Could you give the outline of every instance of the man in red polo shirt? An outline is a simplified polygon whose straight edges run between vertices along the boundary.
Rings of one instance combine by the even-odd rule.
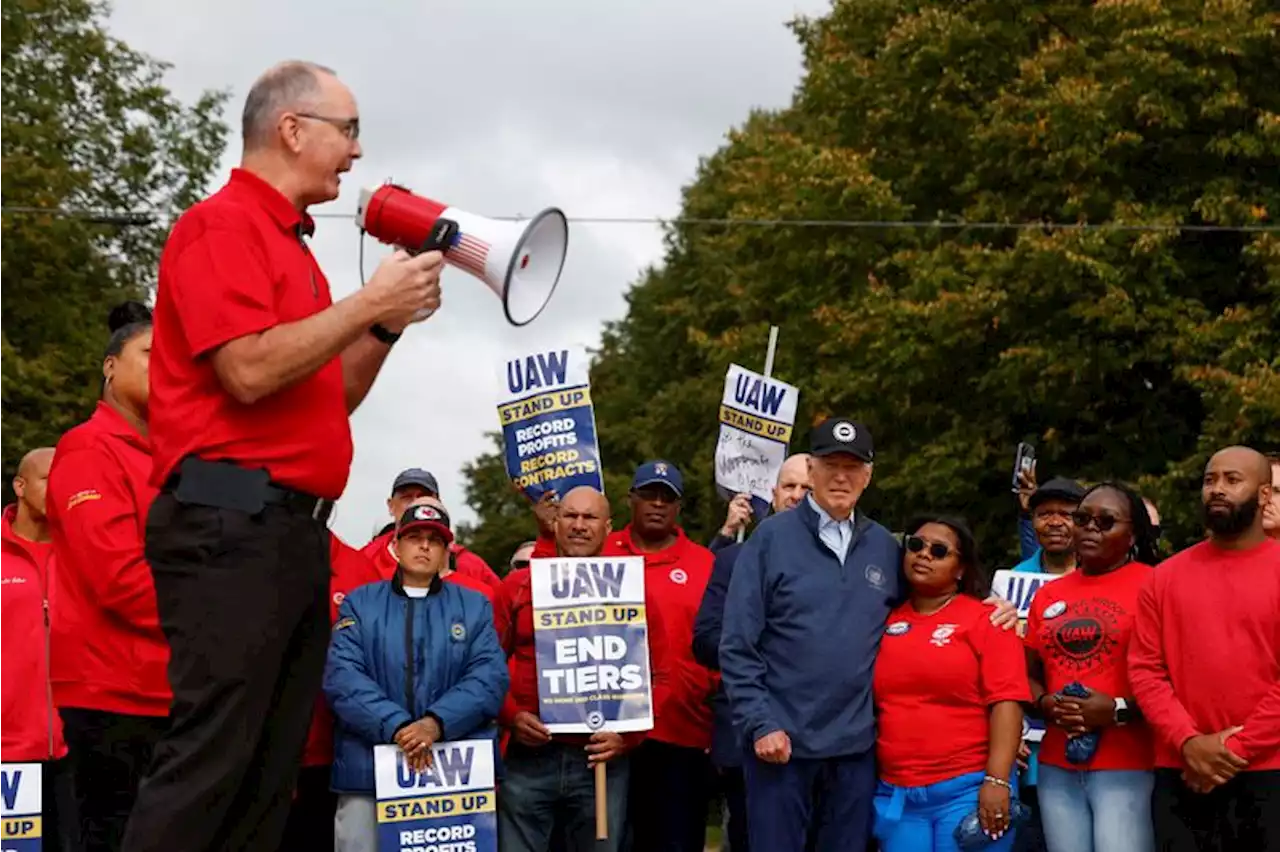
[[[672,852],[701,852],[705,845],[707,812],[714,779],[709,753],[713,723],[711,699],[718,687],[718,676],[696,661],[692,653],[693,626],[713,569],[714,555],[706,548],[688,539],[677,523],[684,484],[677,466],[663,460],[644,463],[635,471],[630,496],[631,521],[625,528],[610,535],[604,552],[645,557],[645,594],[648,611],[657,613],[651,646],[655,671],[663,670],[654,683],[654,728],[631,755],[632,771],[629,800],[630,822],[636,850],[668,850]]]
[[[305,62],[287,62],[265,72],[248,93],[243,115],[243,159],[223,189],[184,212],[171,231],[160,261],[151,358],[149,424],[154,456],[153,484],[160,490],[148,517],[145,550],[154,578],[160,624],[170,645],[169,679],[174,695],[171,722],[139,791],[123,845],[124,850],[275,850],[281,838],[326,655],[328,640],[329,535],[324,523],[348,479],[352,450],[349,414],[363,400],[397,336],[414,319],[439,307],[440,253],[393,254],[355,294],[336,302],[304,239],[314,231],[307,207],[337,198],[341,176],[361,154],[355,98],[330,70]]]

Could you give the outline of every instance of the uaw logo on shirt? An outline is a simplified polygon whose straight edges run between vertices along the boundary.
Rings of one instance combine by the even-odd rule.
[[[910,622],[903,620],[892,623],[887,626],[885,631],[887,635],[894,636],[899,636],[908,632],[910,628]]]
[[[949,623],[939,625],[934,631],[929,642],[938,647],[943,647],[949,644],[954,635],[958,625]]]
[[[332,597],[333,603],[337,606],[341,606],[341,605],[345,599],[345,593],[341,592],[335,592]]]
[[[687,583],[688,577],[687,573],[683,569],[675,568],[670,572],[669,577],[671,581],[677,584],[683,585]]]
[[[878,590],[882,591],[886,590],[888,581],[888,576],[885,570],[874,564],[869,564],[865,570],[865,577],[868,583]]]

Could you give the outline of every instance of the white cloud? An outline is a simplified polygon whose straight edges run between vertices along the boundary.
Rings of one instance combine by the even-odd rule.
[[[230,87],[232,139],[218,182],[238,159],[238,116],[247,87],[263,69],[284,58],[306,58],[334,66],[359,98],[365,156],[346,180],[342,198],[313,212],[352,212],[358,187],[389,178],[446,202],[487,215],[528,215],[553,204],[572,216],[674,216],[679,212],[680,188],[692,179],[699,156],[712,152],[753,107],[783,107],[800,79],[800,50],[785,22],[797,13],[822,14],[827,0],[613,0],[603,4],[580,0],[485,0],[448,4],[385,0],[365,4],[353,0],[185,2],[180,12],[161,0],[115,0],[110,28],[130,45],[174,65],[168,83],[186,99],[205,89]],[[486,448],[483,433],[497,427],[498,367],[510,353],[550,343],[598,344],[602,321],[621,317],[625,293],[641,268],[661,259],[661,233],[655,225],[570,225],[569,253],[555,300],[535,323],[521,330],[507,327],[495,298],[479,282],[451,269],[445,276],[445,308],[435,318],[410,330],[397,346],[370,397],[352,420],[357,449],[351,480],[333,525],[340,535],[358,546],[383,519],[390,482],[401,468],[421,465],[435,472],[456,518],[473,519],[464,503],[460,467]],[[312,245],[338,298],[359,287],[356,228],[348,219],[323,219]],[[383,250],[369,239],[365,247],[365,275],[371,274]]]

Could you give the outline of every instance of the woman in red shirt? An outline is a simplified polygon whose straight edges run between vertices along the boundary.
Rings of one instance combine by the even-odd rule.
[[[908,600],[889,615],[876,662],[873,681],[878,730],[876,755],[881,779],[875,797],[875,834],[884,852],[939,852],[958,849],[953,832],[976,808],[982,829],[992,840],[985,849],[1010,849],[1015,835],[1009,830],[1016,755],[1022,738],[1022,703],[1030,697],[1023,654],[1017,635],[991,624],[989,607],[981,602],[979,561],[975,539],[962,519],[932,518],[908,525],[903,572],[911,591]]]
[[[87,850],[118,850],[141,776],[147,768],[154,744],[166,729],[171,697],[167,676],[168,644],[159,626],[152,575],[143,553],[145,520],[156,491],[147,484],[153,463],[147,434],[148,370],[152,336],[150,312],[140,303],[128,303],[111,312],[111,337],[104,356],[102,397],[90,419],[65,433],[57,445],[48,485],[48,514],[57,570],[53,573],[58,602],[53,611],[51,661],[54,700],[61,712],[71,758]]]
[[[1030,605],[1025,640],[1033,706],[1048,722],[1041,747],[1038,786],[1042,823],[1049,852],[1151,852],[1154,848],[1151,802],[1154,780],[1153,740],[1129,684],[1127,655],[1139,594],[1156,561],[1155,534],[1142,498],[1125,486],[1106,482],[1087,491],[1073,516],[1077,570],[1038,590]],[[1072,697],[1069,693],[1080,686],[1088,697]]]

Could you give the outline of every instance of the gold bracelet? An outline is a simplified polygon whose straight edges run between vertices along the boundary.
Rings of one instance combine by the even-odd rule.
[[[984,779],[984,783],[988,783],[1008,789],[1012,790],[1011,784],[1007,781],[991,775],[986,775]]]

